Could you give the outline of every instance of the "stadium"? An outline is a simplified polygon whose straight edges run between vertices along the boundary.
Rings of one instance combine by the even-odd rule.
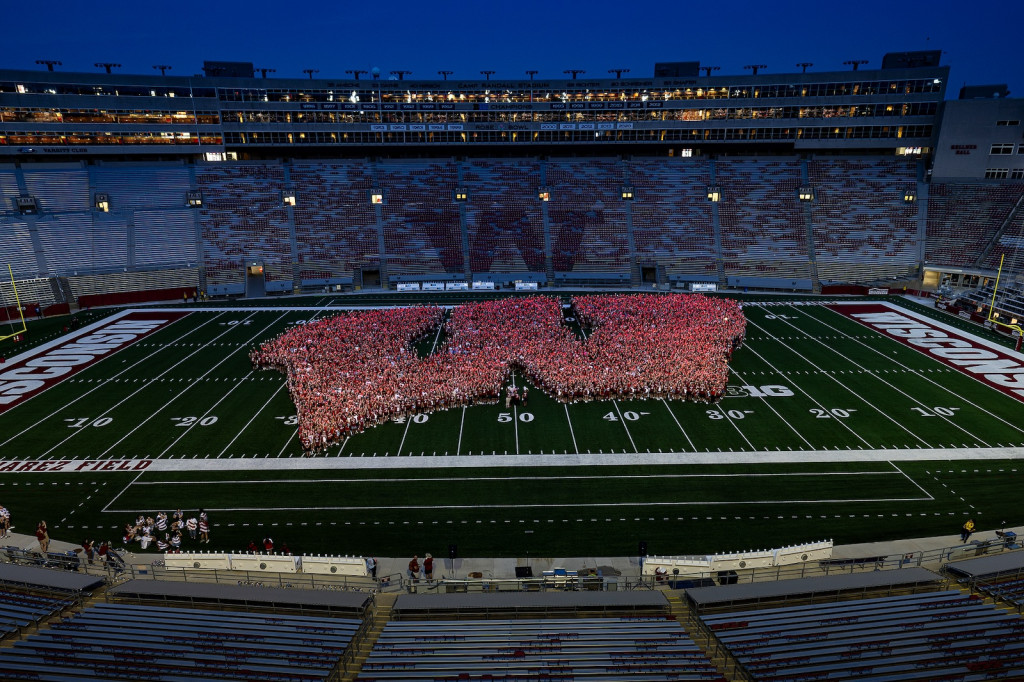
[[[1024,679],[1019,497],[1024,439],[1021,326],[1024,315],[1024,104],[999,85],[965,86],[951,99],[941,51],[885,53],[879,69],[727,74],[697,62],[658,62],[649,77],[490,80],[420,80],[357,70],[342,78],[276,78],[246,62],[209,62],[194,76],[72,72],[0,69],[0,501],[15,526],[0,563],[0,613],[10,646],[0,650],[4,679],[540,680],[727,679]],[[173,632],[203,632],[198,643]]]

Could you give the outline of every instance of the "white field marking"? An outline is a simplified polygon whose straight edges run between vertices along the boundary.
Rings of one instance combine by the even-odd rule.
[[[763,327],[752,321],[748,317],[748,322],[759,328],[766,334],[770,336],[772,340],[788,349],[818,371],[825,377],[830,379],[859,400],[870,407],[914,438],[926,446],[931,447],[928,442],[888,414],[872,402],[867,400],[855,391],[845,385],[842,381],[832,374],[830,374],[798,351],[787,344],[774,334]],[[866,445],[870,446],[870,444],[844,422],[846,420],[836,420],[852,433]],[[909,398],[911,397],[880,377],[871,373],[874,376],[894,390]],[[822,404],[815,400],[821,409],[828,410]],[[851,360],[849,361],[862,369],[864,368]],[[780,376],[784,376],[783,374],[773,367]],[[807,335],[803,334],[809,338],[814,338]],[[821,343],[827,347],[827,344]]]
[[[686,439],[690,446],[693,451],[696,452],[696,448],[674,413],[672,411],[666,400],[663,398],[659,400],[665,405],[665,406],[671,416]]]
[[[877,372],[865,372],[870,376],[880,381],[918,405],[927,409],[927,406],[922,402],[908,393],[900,389],[880,376]],[[990,444],[975,434],[942,415],[936,414],[937,417],[980,442],[986,446],[990,446]],[[821,345],[831,349],[827,344],[782,318],[776,318],[785,324],[791,327],[805,337],[810,339]],[[864,366],[848,357],[846,359],[860,369],[867,370]],[[899,424],[888,415],[884,415],[895,423]],[[903,429],[909,432],[909,429],[900,424]],[[836,381],[842,385],[837,379]]]
[[[725,420],[729,422],[753,451],[756,451],[757,449],[739,428],[735,421],[728,415],[728,410],[722,409],[718,406],[716,406],[712,409],[718,409],[725,419]]]
[[[760,398],[766,407],[767,407],[787,425],[809,448],[813,449],[814,447],[793,425],[780,414],[775,409],[770,402],[762,395]],[[745,384],[749,383],[742,378],[742,376],[731,367],[729,367],[729,371],[735,375],[739,380]]]
[[[171,404],[194,387],[203,379],[231,357],[280,321],[286,314],[281,314],[258,332],[252,336],[243,344],[234,350],[229,352],[220,360],[201,375],[198,379],[188,382],[186,386],[163,405],[148,416],[104,451],[101,455],[105,455]],[[188,357],[202,350],[202,346],[192,353]],[[109,408],[104,415],[110,412],[113,408]],[[145,385],[138,390],[142,390],[147,387]]]
[[[940,460],[977,461],[1005,459],[1024,460],[1024,444],[1017,446],[990,448],[942,448],[791,451],[752,451],[698,452],[668,451],[636,453],[579,453],[557,454],[432,456],[426,466],[423,458],[390,458],[382,465],[388,469],[443,468],[536,467],[578,467],[671,464],[739,464],[848,462],[929,461]],[[279,457],[274,459],[233,458],[183,459],[153,459],[146,471],[173,471],[177,472],[273,470],[381,470],[381,460],[372,457],[352,458]]]
[[[297,437],[298,430],[296,429],[286,441],[282,447],[278,455],[278,459],[282,456],[285,450],[293,439]],[[220,456],[218,454],[218,459]]]
[[[636,445],[632,437],[621,411],[617,400],[613,400],[614,405],[617,413],[618,413],[620,422],[621,422],[635,452],[637,449]]]
[[[513,419],[515,438],[515,451],[518,455],[520,450],[519,444],[518,425],[518,417],[517,406],[513,403]]]
[[[349,441],[351,439],[347,436],[346,436],[338,452],[338,456],[340,457],[345,447]]]
[[[412,421],[412,417],[407,417],[405,429],[396,455],[399,457],[401,456],[404,445],[409,428]]]
[[[903,476],[932,500],[935,498],[932,496],[920,485],[911,477],[904,472],[900,467],[893,463],[894,462],[889,461],[888,463],[895,468],[897,472],[903,475]]]
[[[77,402],[124,374],[147,362],[155,355],[169,348],[191,334],[216,320],[218,315],[205,322],[189,330],[169,343],[159,347],[135,363],[115,374],[86,392],[68,402],[45,417],[4,441],[0,443],[0,447],[8,443],[40,425],[45,421],[55,416]],[[104,321],[111,319],[106,317]],[[35,395],[42,395],[43,392]]]
[[[564,408],[570,432],[573,441],[575,453],[579,454],[579,449],[575,438],[574,431],[568,409],[567,403],[563,403]]]
[[[143,470],[131,481],[116,495],[104,506],[101,512],[105,512],[109,511],[109,507],[134,484],[141,477],[145,470]]]
[[[460,422],[460,426],[458,439],[457,443],[456,456],[459,456],[461,451],[461,444],[462,440],[466,409],[466,406],[462,406],[462,412]]]
[[[942,384],[926,376],[919,371],[890,358],[883,353],[860,340],[836,328],[813,315],[807,315],[808,318],[833,330],[884,357],[891,363],[899,366],[956,397],[960,400],[1023,434],[1024,428],[1010,422],[992,413],[958,393],[954,392]],[[1007,349],[965,331],[949,328],[945,331],[954,331],[980,344],[1006,353]],[[884,305],[899,313],[918,318],[934,326],[941,328],[947,326],[942,323],[919,315],[912,311],[885,303]],[[962,375],[970,378],[982,385],[993,390],[998,390],[966,372],[958,372]],[[881,338],[888,338],[876,330],[865,327]],[[827,308],[823,308],[834,315],[840,314]],[[840,315],[841,319],[850,319],[845,317]]]
[[[236,381],[232,387],[208,409],[202,415],[202,416],[190,425],[180,430],[179,434],[169,446],[156,457],[161,458],[198,424],[204,419],[209,416],[212,411],[247,379],[255,372],[251,369],[240,381]]]
[[[224,508],[204,507],[207,511],[230,512],[274,511],[373,511],[396,510],[442,510],[532,508],[609,508],[642,507],[713,506],[730,505],[827,504],[906,502],[929,501],[930,498],[846,498],[755,500],[736,501],[732,500],[718,501],[674,501],[670,502],[646,501],[611,503],[578,503],[574,502],[522,504],[517,502],[506,504],[432,505],[364,506],[323,506],[309,507],[305,506],[285,507],[264,506],[258,507],[228,507]],[[123,514],[148,513],[146,509],[104,509],[103,512]]]
[[[135,484],[140,486],[177,485],[187,486],[200,485],[300,483],[383,483],[426,482],[525,481],[598,480],[639,480],[662,479],[719,478],[776,478],[799,477],[840,476],[901,476],[910,478],[890,461],[885,461],[896,470],[862,471],[786,472],[732,473],[704,474],[668,474],[632,475],[626,474],[602,476],[592,475],[548,476],[503,476],[411,478],[343,478],[339,479],[321,478],[279,479],[228,479],[189,481],[148,481]]]
[[[785,375],[753,348],[752,344],[745,344],[745,348],[762,360],[771,370],[781,377],[786,376],[787,380],[798,391],[806,396],[821,409],[827,412],[829,408],[826,408],[809,392],[801,387],[797,381],[791,376]],[[842,420],[836,420],[855,437],[868,447],[872,447],[870,443],[861,436]],[[916,439],[928,446],[926,442],[919,438]]]
[[[442,330],[444,322],[444,315],[442,315],[442,319],[438,327],[431,349],[430,353],[434,354],[439,339],[440,331]]]
[[[240,430],[238,432],[218,455],[218,457],[222,456],[251,424],[257,417],[277,395],[282,390],[286,387],[287,383],[282,381],[282,384],[252,416],[245,426]]]
[[[151,385],[152,382],[159,379],[164,376],[212,343],[226,334],[230,333],[235,327],[230,325],[223,331],[207,343],[201,345],[195,350],[190,353],[149,381],[144,383],[140,387],[111,407],[106,409],[99,417],[105,416],[131,398]],[[42,456],[54,451],[83,430],[75,430],[74,432],[42,454]],[[251,318],[254,313],[249,316]]]

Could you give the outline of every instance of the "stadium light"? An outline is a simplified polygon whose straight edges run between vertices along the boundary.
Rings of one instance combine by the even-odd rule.
[[[62,62],[55,60],[36,60],[35,63],[39,65],[46,65],[49,72],[54,72],[54,65],[62,66]]]
[[[623,186],[620,193],[621,199],[625,201],[632,201],[634,197],[634,188],[631,186]]]
[[[705,71],[705,77],[710,77],[712,71],[720,70],[721,66],[700,66],[699,69]]]
[[[493,70],[483,70],[479,72],[481,73],[480,74],[485,75],[485,80],[489,81],[490,75],[497,73]]]
[[[105,68],[106,74],[111,74],[113,68],[120,68],[123,66],[118,63],[94,63],[94,67],[101,68]]]
[[[438,74],[443,76],[443,80],[447,82],[447,77],[448,75],[452,75],[454,72],[450,70],[442,70],[437,72]]]
[[[172,69],[172,66],[166,65],[160,64],[162,65],[153,65],[152,68],[160,70],[162,76],[166,76],[165,72]]]
[[[319,69],[313,69],[309,68],[311,69],[303,69],[303,73],[304,73],[308,75],[310,80],[312,79],[314,73],[319,73]]]
[[[758,75],[758,71],[763,68],[767,68],[767,65],[763,64],[754,64],[750,65],[746,65],[742,68],[747,69],[751,69],[754,76]]]
[[[857,72],[859,65],[868,64],[868,60],[848,60],[843,62],[844,65],[852,65],[852,70]]]
[[[608,73],[616,73],[616,79],[621,79],[621,74],[630,72],[630,68],[613,68],[608,70]]]
[[[904,192],[904,201],[908,203],[912,203],[916,201],[917,197],[916,190],[915,188],[907,188]]]
[[[568,69],[563,71],[564,74],[571,74],[573,80],[575,80],[579,74],[584,74],[587,72],[582,69]]]
[[[393,70],[389,72],[392,75],[396,75],[399,81],[404,80],[404,75],[411,75],[413,71],[405,70]]]
[[[801,62],[803,63],[798,63],[795,65],[802,68],[802,73],[806,73],[807,68],[814,65],[813,63],[807,62]]]
[[[254,70],[260,71],[263,79],[267,79],[267,73],[276,73],[276,69],[270,68],[259,68]]]
[[[524,72],[529,76],[531,81],[535,80],[534,79],[534,76],[540,73],[536,70],[528,70]]]
[[[814,188],[809,186],[802,186],[798,188],[798,199],[802,202],[811,202],[814,200],[815,196]]]
[[[707,190],[707,199],[712,202],[720,202],[721,198],[721,191],[720,187],[716,186],[709,186]]]

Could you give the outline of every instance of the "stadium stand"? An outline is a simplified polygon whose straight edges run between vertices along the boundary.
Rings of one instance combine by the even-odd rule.
[[[0,667],[8,679],[71,680],[117,679],[140,680],[192,680],[196,679],[310,681],[327,680],[361,624],[360,620],[274,614],[247,613],[98,603],[69,618],[0,651]]]
[[[291,178],[296,187],[295,226],[300,280],[307,285],[324,285],[334,283],[351,283],[362,267],[379,267],[380,254],[374,209],[369,200],[370,192],[377,184],[372,168],[366,160],[321,162],[295,161],[291,169]]]
[[[5,637],[32,625],[37,625],[41,621],[73,605],[74,600],[49,596],[34,595],[25,592],[6,589],[0,589],[0,637]]]
[[[947,265],[958,267],[970,267],[984,248],[995,236],[1024,192],[1024,185],[1017,183],[966,183],[933,183],[929,190],[925,263]]]
[[[712,664],[676,621],[662,618],[619,618],[527,619],[512,620],[475,620],[390,622],[384,629],[357,679],[369,682],[386,680],[488,679],[723,680]]]
[[[856,160],[832,159],[815,159],[808,162],[809,183],[815,194],[811,209],[814,231],[814,249],[819,280],[823,283],[900,279],[916,275],[918,261],[917,234],[917,202],[904,201],[906,189],[915,187],[917,172],[916,164],[880,159]]]
[[[630,257],[626,233],[626,215],[621,193],[623,182],[623,168],[620,162],[612,159],[593,159],[579,160],[560,159],[547,161],[545,181],[551,193],[548,209],[551,236],[553,269],[556,273],[609,273],[622,275],[630,273]]]
[[[707,161],[635,158],[627,163],[628,184],[633,187],[636,194],[631,208],[637,262],[663,265],[666,275],[694,274],[717,282],[716,253],[711,207],[706,198],[707,189],[710,184],[710,169]]]
[[[719,206],[723,256],[726,276],[811,280],[810,261],[807,242],[807,224],[797,194],[801,181],[801,162],[794,160],[749,160],[731,159],[726,162],[715,162],[715,183],[722,188],[723,196]]]
[[[263,262],[267,281],[286,281],[290,284],[292,279],[290,239],[287,214],[283,207],[281,194],[285,183],[283,168],[278,164],[235,164],[203,167],[197,171],[197,183],[204,196],[201,212],[204,258],[207,286],[213,291],[216,286],[224,287],[224,293],[242,293],[243,287],[241,265],[246,260],[255,259]]]
[[[820,679],[889,679],[916,680],[973,679],[966,676],[976,674],[1007,678],[1024,673],[1021,653],[1024,649],[1024,624],[1018,616],[993,607],[977,596],[955,591],[934,592],[759,610],[747,610],[703,617],[703,622],[740,663],[749,679],[764,680]]]
[[[392,160],[380,162],[377,166],[384,195],[382,210],[384,241],[389,272],[396,274],[420,275],[430,273],[465,273],[463,256],[459,210],[453,198],[458,185],[458,165],[451,159],[424,160]]]
[[[466,161],[463,165],[462,186],[467,190],[466,217],[470,259],[470,269],[476,280],[486,275],[524,273],[545,273],[544,220],[537,192],[541,184],[540,164],[534,159],[475,159]]]

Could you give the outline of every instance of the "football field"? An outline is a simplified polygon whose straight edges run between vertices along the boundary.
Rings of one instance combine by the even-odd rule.
[[[743,550],[831,538],[840,543],[955,532],[969,515],[983,528],[1024,522],[1014,500],[1022,478],[1015,459],[1024,454],[1024,405],[1016,396],[983,383],[977,376],[852,318],[829,301],[765,299],[746,302],[747,340],[733,356],[728,394],[719,404],[655,400],[617,400],[562,404],[533,389],[527,405],[479,405],[394,420],[346,440],[315,457],[304,457],[296,437],[296,418],[282,373],[253,369],[247,355],[255,345],[294,325],[332,314],[355,298],[290,299],[285,306],[217,306],[169,309],[161,325],[0,413],[0,503],[12,509],[19,531],[45,517],[54,537],[110,539],[139,513],[206,508],[213,524],[211,549],[242,549],[250,539],[271,535],[294,551],[391,555],[444,553],[453,542],[462,556],[596,556],[634,554],[640,539],[657,555]],[[985,332],[920,306],[892,299],[885,305],[979,338]],[[420,344],[421,355],[444,347],[440,333]]]

